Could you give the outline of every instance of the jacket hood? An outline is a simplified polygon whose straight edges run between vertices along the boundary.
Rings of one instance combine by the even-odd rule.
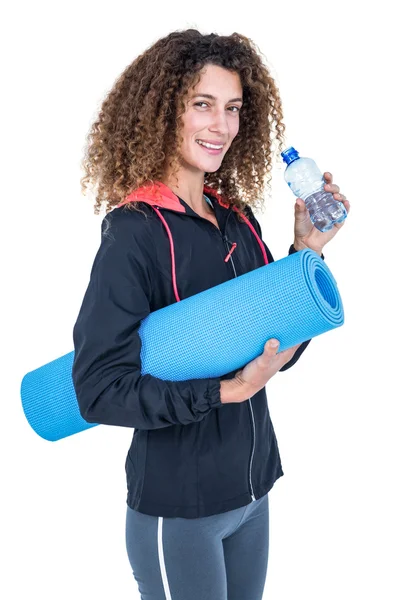
[[[156,207],[170,209],[179,212],[185,213],[186,209],[181,203],[177,195],[166,185],[159,181],[155,181],[154,183],[141,186],[130,193],[118,206],[119,207],[131,201],[140,201]],[[208,193],[213,195],[218,200],[219,204],[226,208],[231,207],[228,203],[223,201],[220,195],[211,188],[207,186],[204,186],[204,193]]]

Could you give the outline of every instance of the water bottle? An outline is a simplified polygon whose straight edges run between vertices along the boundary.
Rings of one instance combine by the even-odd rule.
[[[293,147],[289,147],[280,154],[287,165],[284,175],[285,179],[295,196],[303,199],[309,212],[311,221],[316,228],[322,232],[330,230],[335,223],[341,223],[347,216],[347,212],[343,203],[335,200],[333,194],[324,190],[325,181],[321,172],[312,158],[300,157],[297,151]]]

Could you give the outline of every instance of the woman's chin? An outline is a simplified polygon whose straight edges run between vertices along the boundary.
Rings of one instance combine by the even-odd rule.
[[[193,160],[189,161],[182,158],[180,162],[182,167],[194,172],[196,171],[200,171],[204,173],[215,173],[220,167],[222,162],[222,158],[218,156],[218,161],[215,157],[211,160]]]
[[[204,172],[211,173],[217,172],[220,167],[222,162],[223,161],[219,158],[218,160],[214,160],[197,162],[195,163],[197,168],[198,169]]]

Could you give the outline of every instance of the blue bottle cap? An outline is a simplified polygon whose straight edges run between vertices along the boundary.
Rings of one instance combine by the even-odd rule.
[[[299,158],[299,154],[297,150],[296,151],[294,147],[289,147],[281,153],[281,155],[284,161],[288,165],[295,160]]]

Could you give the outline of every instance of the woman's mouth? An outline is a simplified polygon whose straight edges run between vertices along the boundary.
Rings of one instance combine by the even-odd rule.
[[[217,155],[223,152],[223,145],[221,144],[209,144],[200,140],[196,140],[196,143],[206,152],[211,155]]]

